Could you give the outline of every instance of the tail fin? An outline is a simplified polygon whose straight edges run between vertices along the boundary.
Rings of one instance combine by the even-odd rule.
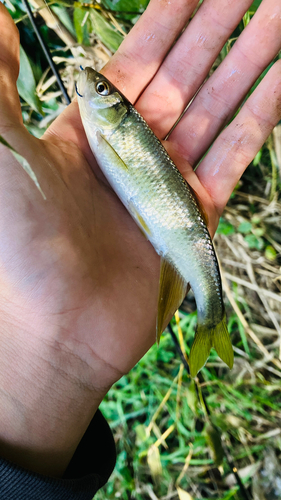
[[[213,332],[213,346],[217,352],[220,358],[228,365],[230,369],[232,369],[234,360],[234,355],[229,333],[227,328],[226,317],[225,314],[222,320],[215,328]]]
[[[232,346],[226,322],[226,316],[224,315],[223,319],[218,323],[214,329],[209,329],[203,325],[198,325],[193,344],[191,350],[189,360],[190,373],[192,377],[195,377],[200,369],[204,366],[209,356],[211,348],[214,347],[221,359],[232,369],[234,359]]]

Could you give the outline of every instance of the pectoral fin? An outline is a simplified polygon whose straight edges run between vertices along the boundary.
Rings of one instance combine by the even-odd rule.
[[[119,167],[124,170],[128,170],[128,168],[127,166],[122,159],[118,154],[107,140],[103,134],[99,134],[100,141],[103,141],[103,146],[107,151],[108,159],[109,157],[112,161],[113,162],[117,162]]]
[[[158,303],[158,309],[156,333],[157,342],[159,343],[160,338],[165,325],[181,304],[186,295],[188,285],[172,264],[162,257],[161,260],[160,279]]]

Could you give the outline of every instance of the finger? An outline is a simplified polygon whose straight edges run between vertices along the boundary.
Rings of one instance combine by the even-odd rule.
[[[103,72],[131,102],[135,102],[136,99],[157,71],[168,51],[176,38],[180,33],[188,21],[199,0],[151,0],[146,10],[104,69]]]
[[[201,182],[210,195],[221,214],[236,184],[246,168],[260,149],[275,126],[281,118],[281,60],[279,60],[270,70],[257,88],[247,101],[237,116],[225,130],[219,136],[206,156],[197,168],[196,172]]]
[[[173,42],[185,25],[197,4],[199,0],[151,0],[146,10],[109,62],[103,69],[103,73],[133,102],[154,75]],[[89,149],[85,145],[85,136],[78,110],[77,102],[73,102],[55,121],[48,130],[44,137],[51,135],[67,138],[78,145],[82,141],[83,148],[87,153]]]
[[[1,85],[0,100],[0,134],[8,127],[16,123],[22,123],[21,109],[16,85],[19,69],[19,33],[13,21],[8,12],[0,1],[0,29],[1,33],[0,42],[0,81]]]
[[[205,0],[187,28],[169,54],[155,77],[137,102],[137,108],[160,138],[164,138],[208,74],[213,63],[227,40],[251,4],[253,0],[238,0],[234,1],[216,0]]]
[[[187,22],[199,0],[151,0],[146,10],[109,62],[103,69],[103,73],[125,94],[128,99],[134,102],[143,89],[151,79],[158,69],[168,50]],[[92,157],[86,140],[78,109],[77,102],[73,102],[54,122],[45,133],[44,137],[55,136],[69,140],[80,146],[87,158]]]
[[[280,0],[264,0],[250,23],[241,35],[226,58],[202,88],[198,95],[170,137],[171,141],[182,145],[181,151],[184,156],[192,165],[196,164],[208,148],[224,125],[228,122],[251,87],[262,72],[272,60],[281,47],[281,5]]]

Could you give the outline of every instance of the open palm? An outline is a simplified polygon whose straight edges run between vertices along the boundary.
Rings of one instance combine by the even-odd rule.
[[[29,366],[28,378],[32,377],[36,368],[30,361],[30,352],[40,353],[44,378],[51,360],[55,373],[61,366],[71,379],[72,399],[76,397],[74,381],[79,381],[79,399],[71,425],[78,421],[73,447],[77,444],[98,404],[112,383],[133,366],[154,342],[159,272],[159,259],[151,245],[143,236],[103,177],[88,146],[80,118],[77,102],[73,102],[51,126],[41,140],[31,137],[22,125],[20,105],[16,89],[19,44],[16,29],[4,8],[0,3],[0,76],[1,82],[0,109],[0,134],[29,161],[46,196],[46,202],[8,151],[1,147],[0,192],[0,219],[1,235],[0,258],[0,309],[4,324],[12,328],[16,340],[10,352],[10,361],[19,358]],[[260,8],[223,62],[203,86],[186,113],[164,145],[184,176],[200,197],[209,216],[211,235],[215,232],[220,215],[236,183],[281,117],[281,60],[275,64],[229,126],[220,132],[233,115],[250,88],[281,47],[281,0],[263,0]],[[163,139],[203,82],[223,46],[251,4],[253,0],[206,0],[175,44],[198,2],[194,0],[151,0],[146,11],[102,72],[133,102],[159,138]],[[194,173],[193,168],[215,142]]]

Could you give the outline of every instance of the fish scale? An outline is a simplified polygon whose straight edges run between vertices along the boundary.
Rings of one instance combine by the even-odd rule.
[[[215,347],[219,355],[230,367],[233,363],[233,352],[227,329],[223,303],[219,267],[211,239],[195,196],[162,145],[143,118],[122,94],[102,75],[87,67],[80,75],[78,101],[83,125],[91,148],[104,174],[114,190],[161,257],[161,264],[157,327],[157,338],[168,317],[180,304],[184,297],[188,282],[194,292],[198,314],[198,325],[190,355],[190,368],[192,377],[204,365],[208,357],[211,347]]]
[[[107,139],[117,153],[127,165],[133,169],[133,176],[125,173],[123,181],[125,197],[128,192],[126,188],[132,183],[131,192],[136,207],[157,241],[155,245],[159,254],[163,254],[163,247],[168,247],[169,258],[175,265],[194,291],[202,283],[205,289],[200,291],[201,298],[195,296],[199,313],[204,319],[205,307],[199,310],[198,304],[209,302],[209,293],[213,294],[214,286],[218,284],[219,276],[217,262],[209,234],[192,193],[164,149],[159,150],[159,142],[144,120],[141,120],[142,128],[141,138],[139,128],[136,124],[140,123],[140,117],[131,105],[129,114],[126,119]],[[212,306],[222,318],[220,294],[216,294],[212,301]],[[189,256],[189,246],[200,246],[200,257],[196,255]],[[120,174],[113,167],[110,176],[113,186]],[[202,257],[208,269],[208,281],[206,287],[206,278],[201,261]],[[170,180],[170,171],[172,167],[175,174],[172,184]],[[190,261],[194,261],[195,269],[191,270]],[[157,154],[151,154],[150,150],[158,149]],[[126,133],[129,126],[130,130],[130,138]],[[147,184],[146,175],[149,180],[150,190]],[[180,255],[180,262],[176,257]],[[197,280],[200,274],[202,279]],[[154,215],[150,217],[153,210]],[[210,267],[212,271],[210,276]]]

